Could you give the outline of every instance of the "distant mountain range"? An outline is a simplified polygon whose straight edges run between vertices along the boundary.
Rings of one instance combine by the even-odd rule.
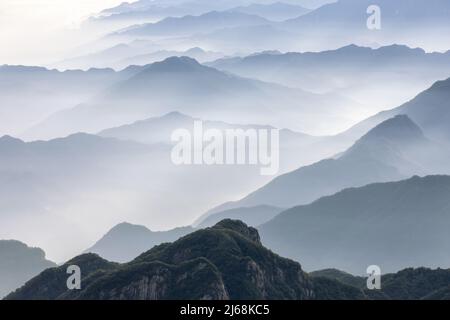
[[[445,0],[423,0],[415,1],[413,7],[409,0],[398,0],[394,1],[388,0],[341,0],[321,7],[306,15],[280,23],[279,27],[290,31],[297,30],[300,37],[304,39],[302,45],[305,50],[323,50],[325,42],[327,48],[340,46],[350,43],[355,43],[356,38],[359,44],[366,45],[372,43],[377,43],[381,45],[397,43],[402,43],[414,47],[421,47],[430,51],[437,50],[448,50],[449,46],[448,38],[443,35],[450,29],[450,3]],[[370,15],[366,13],[368,8],[375,5],[381,9],[381,30],[370,30],[367,26],[367,21]],[[439,30],[447,30],[440,34]]]
[[[200,62],[200,63],[217,59],[219,57],[223,57],[222,53],[210,51],[206,51],[202,49],[197,47],[198,48],[192,48],[188,50],[180,52],[181,51],[170,51],[164,50],[138,55],[128,57],[117,62],[113,65],[124,68],[130,65],[147,65],[151,63],[162,61],[170,57],[176,56],[180,57],[184,56],[192,58]]]
[[[438,141],[442,144],[448,144],[450,136],[450,130],[447,124],[450,118],[450,77],[449,79],[437,82],[428,89],[422,92],[413,99],[394,109],[390,110],[384,111],[359,123],[346,132],[343,133],[342,136],[359,136],[361,133],[388,118],[401,114],[407,115],[425,131],[427,135],[434,140]]]
[[[45,247],[50,257],[67,254],[71,250],[78,251],[81,244],[74,240],[74,235],[79,234],[77,239],[88,242],[81,246],[87,247],[90,237],[98,237],[97,225],[91,221],[101,221],[106,225],[123,221],[125,206],[130,209],[127,198],[133,193],[136,197],[140,177],[146,181],[145,174],[150,174],[155,179],[159,179],[156,171],[152,172],[147,164],[151,162],[157,171],[160,167],[165,155],[171,150],[162,146],[149,146],[133,142],[82,134],[76,134],[66,138],[26,143],[21,140],[6,136],[0,138],[0,200],[2,213],[2,222],[0,226],[0,233],[7,238],[16,238]],[[115,202],[115,190],[120,190],[122,204]],[[60,243],[64,241],[71,243],[60,247]]]
[[[0,137],[0,197],[1,209],[4,213],[0,233],[10,238],[15,237],[44,246],[51,257],[67,257],[89,246],[107,231],[108,226],[113,226],[122,221],[136,221],[157,230],[168,230],[178,226],[191,224],[200,213],[228,199],[243,195],[268,182],[272,178],[260,176],[259,166],[175,166],[170,159],[173,142],[169,140],[173,130],[180,128],[190,129],[193,125],[194,118],[174,112],[166,115],[103,131],[99,135],[77,134],[62,138],[45,141],[26,142],[9,136]],[[302,148],[311,148],[322,139],[287,130],[281,130],[280,141],[280,167],[282,171],[289,171],[300,163],[308,163],[330,151],[326,147],[304,156],[296,151]],[[214,128],[221,130],[232,129],[271,129],[266,126],[229,124],[222,122],[204,121],[205,129]],[[247,220],[244,216],[235,216],[251,223],[259,219],[262,223],[268,221],[262,216]],[[220,181],[220,185],[211,189],[209,181]],[[31,232],[27,226],[32,216],[35,222]],[[70,247],[60,245],[67,240]],[[133,251],[123,253],[135,257]],[[142,252],[138,246],[136,255]],[[165,219],[170,215],[172,219]]]
[[[165,232],[153,232],[145,227],[137,225],[133,225],[128,223],[121,223],[113,228],[91,247],[84,252],[89,253],[95,253],[108,260],[118,262],[128,262],[132,260],[149,249],[166,242],[173,242],[186,235],[194,231],[194,229],[189,227],[179,228]]]
[[[236,57],[221,59],[207,65],[242,76],[280,84],[291,87],[297,87],[314,92],[336,92],[370,105],[377,111],[398,105],[410,99],[419,92],[424,90],[440,79],[447,78],[450,74],[450,52],[444,53],[427,53],[421,49],[413,49],[405,46],[395,45],[374,49],[353,45],[349,45],[338,49],[320,52],[290,53],[283,54],[263,53],[242,58]]]
[[[263,204],[282,207],[290,207],[302,204],[307,204],[325,195],[331,195],[345,188],[362,186],[371,183],[393,181],[409,177],[414,174],[423,174],[441,172],[441,162],[447,158],[448,151],[442,150],[425,137],[421,129],[406,116],[398,116],[382,123],[370,131],[345,152],[332,159],[326,159],[278,177],[273,180],[268,184],[239,201],[221,205],[221,210],[239,207],[262,205]]]
[[[94,66],[100,68],[113,68],[117,70],[123,70],[130,66],[144,66],[156,62],[161,61],[174,56],[180,57],[185,56],[195,59],[200,62],[212,61],[224,57],[223,53],[212,51],[207,51],[197,47],[192,47],[184,51],[178,50],[170,50],[164,49],[160,46],[150,41],[140,40],[127,43],[121,43],[96,52],[67,59],[54,64],[57,68],[71,69],[75,69],[79,68],[84,69]]]
[[[290,19],[299,17],[305,14],[310,12],[311,10],[298,5],[280,2],[268,4],[258,4],[256,3],[246,6],[237,7],[229,10],[229,11],[234,12],[238,12],[247,14],[252,15],[256,15],[272,21],[282,21]]]
[[[111,34],[111,36],[122,37],[130,37],[134,36],[145,37],[154,37],[187,36],[199,33],[206,33],[225,28],[244,27],[258,25],[262,25],[270,23],[268,20],[258,16],[244,13],[237,11],[222,12],[212,11],[198,16],[187,16],[176,18],[170,17],[158,22],[128,27],[124,29]]]
[[[196,118],[174,111],[159,117],[154,117],[129,124],[104,130],[97,134],[103,137],[107,137],[133,141],[150,145],[155,144],[161,144],[174,145],[170,138],[172,133],[179,128],[183,128],[192,131],[194,130],[194,122],[201,120],[204,130],[214,129],[223,132],[226,130],[247,130],[252,129],[256,130],[265,129],[269,130],[275,128],[270,126],[253,124],[247,124],[243,125],[227,123],[219,121],[202,120],[201,118]],[[280,139],[280,171],[285,172],[297,168],[299,164],[309,164],[340,151],[339,147],[326,143],[327,138],[321,137],[317,137],[285,129],[279,129]],[[312,151],[299,153],[298,150],[305,150],[307,149]]]
[[[417,177],[397,182],[372,184],[364,187],[344,190],[332,196],[322,198],[308,205],[295,207],[284,212],[259,228],[263,243],[271,249],[285,256],[301,261],[307,270],[314,270],[332,267],[358,274],[363,274],[368,265],[379,265],[384,273],[397,271],[409,267],[449,267],[450,261],[446,253],[450,249],[447,229],[450,222],[447,214],[450,203],[450,176],[428,176],[423,178]]]
[[[298,17],[311,11],[297,4],[291,3],[279,2],[269,3],[266,1],[263,3],[256,3],[259,1],[237,1],[220,4],[218,1],[191,1],[180,4],[173,4],[168,6],[164,6],[152,4],[136,8],[130,8],[121,12],[106,12],[89,20],[89,24],[98,25],[111,24],[115,26],[123,26],[148,22],[154,22],[162,20],[169,17],[175,17],[177,18],[190,15],[195,16],[199,16],[215,10],[221,10],[244,13],[252,15],[257,15],[264,18],[275,21],[281,21]],[[232,4],[239,5],[233,8]]]
[[[131,261],[149,249],[166,242],[173,242],[186,235],[196,230],[214,226],[222,220],[231,219],[239,220],[250,225],[258,226],[272,219],[285,209],[267,206],[259,206],[252,208],[241,208],[220,212],[214,213],[197,222],[191,227],[185,227],[164,231],[154,232],[143,226],[126,223],[122,223],[117,225],[110,230],[90,248],[83,251],[86,253],[94,253],[110,261],[123,263]]]
[[[98,92],[105,89],[118,81],[125,79],[132,74],[132,70],[128,69],[118,73],[111,69],[91,69],[87,71],[75,70],[62,72],[41,67],[13,66],[5,65],[0,67],[0,103],[2,107],[0,119],[0,135],[9,134],[18,135],[31,126],[41,121],[53,113],[71,107],[91,98]]]
[[[95,19],[91,19],[89,25],[103,25],[106,31],[116,30],[111,35],[97,42],[115,44],[146,38],[152,40],[166,49],[175,50],[179,48],[201,47],[221,52],[225,55],[233,55],[237,52],[244,54],[251,54],[257,51],[272,50],[280,50],[286,52],[324,51],[354,43],[358,45],[374,47],[396,44],[403,44],[413,47],[420,47],[429,52],[436,51],[447,51],[450,44],[445,36],[450,28],[450,12],[447,0],[418,0],[413,7],[408,0],[391,1],[387,0],[354,0],[320,1],[320,4],[329,3],[318,7],[318,3],[306,4],[316,9],[308,12],[301,7],[305,2],[285,1],[278,3],[274,1],[204,1],[200,0],[161,4],[151,3],[127,5],[105,12]],[[382,13],[380,30],[371,30],[366,26],[371,14],[366,12],[370,6],[378,6]]]
[[[222,210],[240,207],[262,205],[262,204],[285,207],[309,203],[325,195],[329,195],[348,187],[362,186],[369,183],[392,181],[409,177],[415,174],[423,175],[430,174],[449,173],[449,167],[446,160],[449,156],[448,138],[450,137],[447,124],[450,89],[450,79],[438,82],[412,100],[395,109],[383,112],[356,125],[349,130],[329,139],[328,144],[333,140],[351,141],[356,137],[364,136],[345,152],[336,156],[335,159],[327,159],[276,178],[267,185],[252,193],[240,201],[227,203],[219,207]]]
[[[0,240],[0,299],[9,293],[25,284],[26,281],[37,275],[42,271],[48,268],[56,267],[56,264],[50,261],[46,260],[44,250],[37,248],[31,248],[24,244],[18,241],[8,240]]]
[[[300,90],[231,75],[200,64],[195,60],[185,57],[173,57],[144,67],[131,78],[113,85],[92,99],[71,109],[56,113],[27,132],[36,137],[46,137],[59,136],[81,131],[92,133],[104,129],[162,114],[175,110],[197,117],[216,119],[232,123],[246,123],[269,124],[281,128],[285,127],[304,132],[316,130],[331,130],[329,122],[344,129],[354,122],[342,115],[363,113],[361,105],[339,95],[331,94],[319,95]],[[316,128],[322,123],[322,127]]]

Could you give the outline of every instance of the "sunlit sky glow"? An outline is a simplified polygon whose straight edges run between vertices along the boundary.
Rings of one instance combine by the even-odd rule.
[[[86,17],[103,9],[120,4],[124,0],[0,0],[0,64],[36,64],[49,63],[60,58],[70,48],[82,44],[82,37],[76,30],[82,20]],[[127,0],[131,3],[136,0]]]

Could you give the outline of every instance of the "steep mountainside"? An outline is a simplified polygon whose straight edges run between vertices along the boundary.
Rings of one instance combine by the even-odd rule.
[[[116,266],[101,259],[94,255],[84,255],[76,258],[67,264],[77,264],[84,272],[82,291],[64,291],[65,280],[61,282],[66,266],[48,270],[32,280],[19,290],[7,297],[7,299],[310,299],[314,298],[314,284],[302,270],[298,263],[279,257],[262,246],[257,231],[238,221],[226,220],[213,227],[195,232],[171,244],[165,244],[154,248],[127,264]]]
[[[362,186],[371,183],[398,180],[417,174],[425,174],[438,173],[442,168],[441,162],[446,159],[444,151],[426,139],[421,129],[406,116],[397,116],[382,123],[367,133],[345,152],[334,159],[327,159],[286,174],[279,176],[263,187],[237,202],[226,204],[221,210],[239,207],[254,206],[263,204],[281,207],[291,207],[297,205],[309,203],[323,196],[333,194],[345,188]]]
[[[404,181],[374,184],[359,188],[347,189],[332,196],[322,198],[310,205],[295,207],[284,212],[259,228],[263,243],[276,252],[293,259],[300,259],[307,270],[317,270],[331,267],[349,271],[355,274],[363,274],[368,266],[375,264],[381,267],[384,273],[393,272],[409,267],[450,267],[450,260],[446,252],[450,249],[450,239],[447,231],[450,224],[450,176],[428,176],[423,178],[415,177]]]
[[[443,144],[448,144],[450,137],[450,128],[448,124],[450,120],[450,77],[447,80],[439,81],[434,84],[428,89],[422,92],[410,101],[392,110],[382,112],[356,125],[341,136],[360,136],[361,133],[393,116],[401,114],[407,115],[425,131],[428,137],[438,141]]]

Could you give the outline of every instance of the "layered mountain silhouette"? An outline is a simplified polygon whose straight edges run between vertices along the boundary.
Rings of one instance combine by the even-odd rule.
[[[15,66],[4,65],[0,67],[0,101],[2,108],[0,119],[0,135],[10,134],[19,135],[29,127],[43,120],[53,113],[73,106],[93,97],[97,92],[105,89],[113,84],[130,76],[129,70],[121,72],[116,72],[111,69],[91,69],[87,71],[73,70],[62,72],[41,67]]]
[[[338,49],[319,52],[291,53],[281,54],[263,53],[241,58],[233,57],[219,60],[208,64],[218,69],[230,72],[238,75],[281,84],[292,87],[296,87],[315,92],[324,92],[335,91],[367,104],[370,103],[374,110],[400,105],[421,91],[431,86],[436,80],[448,77],[450,73],[450,53],[427,53],[421,49],[414,49],[400,45],[393,45],[374,49],[354,45],[350,45]]]
[[[50,261],[46,260],[44,251],[39,248],[31,248],[24,244],[18,241],[8,240],[0,240],[0,298],[25,284],[26,281],[37,275],[42,271],[48,268],[54,267],[57,265]]]
[[[294,129],[313,129],[311,123],[322,123],[327,119],[332,123],[350,122],[343,114],[360,106],[352,101],[333,94],[320,95],[282,86],[234,76],[200,64],[195,60],[185,57],[172,57],[145,67],[142,71],[128,79],[111,87],[95,98],[72,109],[57,113],[35,127],[30,132],[37,136],[45,137],[82,131],[91,133],[108,128],[166,113],[170,110],[176,110],[197,117],[216,119],[229,122],[269,124],[282,128],[286,127]],[[331,127],[323,125],[322,130]]]
[[[170,153],[170,148],[166,149],[162,146],[149,146],[133,142],[82,134],[76,134],[69,137],[47,141],[26,142],[7,136],[0,138],[0,200],[2,213],[2,222],[0,226],[0,233],[7,238],[19,238],[46,248],[47,252],[51,257],[55,256],[55,249],[61,255],[67,254],[73,247],[60,245],[59,241],[67,240],[72,246],[79,241],[98,238],[97,224],[101,219],[105,224],[123,221],[125,205],[129,213],[129,201],[127,197],[131,194],[137,195],[136,187],[145,181],[148,185],[147,172],[155,179],[159,179],[157,174],[164,155]],[[114,201],[118,193],[120,189],[121,203]],[[149,163],[153,165],[155,171],[150,170]],[[119,212],[122,217],[118,218]]]
[[[185,227],[164,231],[153,232],[144,226],[127,223],[122,223],[117,225],[110,230],[90,248],[84,251],[87,253],[94,253],[108,260],[122,263],[129,262],[150,248],[168,242],[172,242],[196,230],[213,226],[223,220],[228,219],[239,220],[249,225],[253,225],[258,226],[270,220],[283,211],[283,209],[269,206],[260,206],[252,208],[241,208],[223,211],[212,214],[194,223],[192,227]]]
[[[276,252],[294,259],[301,259],[306,270],[317,270],[331,267],[361,275],[369,265],[379,265],[384,273],[397,271],[409,267],[445,267],[450,265],[450,261],[447,257],[449,242],[447,229],[450,222],[448,218],[450,180],[449,176],[429,176],[422,178],[416,176],[411,179],[395,182],[373,184],[359,188],[347,189],[332,196],[322,198],[309,205],[296,207],[283,212],[274,219],[259,228],[263,243]]]
[[[162,61],[170,57],[176,56],[180,57],[184,56],[192,58],[200,62],[212,61],[220,57],[223,57],[223,53],[211,51],[206,51],[198,47],[196,47],[185,51],[165,50],[160,50],[148,53],[141,54],[137,55],[129,55],[127,58],[119,59],[113,63],[115,67],[124,68],[130,65],[147,65],[155,62]]]
[[[409,177],[414,174],[426,174],[435,170],[435,164],[445,159],[446,153],[437,147],[425,137],[421,129],[406,116],[400,115],[381,123],[361,138],[348,150],[332,159],[327,159],[308,166],[302,167],[292,172],[279,176],[266,185],[239,201],[226,204],[220,210],[245,206],[254,206],[263,204],[281,207],[290,207],[302,204],[307,204],[323,196],[333,194],[345,188],[362,186],[371,183],[393,181]],[[424,149],[430,151],[424,153]]]
[[[298,5],[280,2],[276,2],[271,4],[259,4],[255,3],[247,6],[233,8],[229,11],[235,12],[239,12],[254,15],[260,16],[272,21],[282,21],[290,19],[299,17],[311,11],[310,10]]]
[[[143,37],[180,36],[193,35],[197,33],[202,33],[209,32],[223,28],[242,27],[267,24],[269,21],[261,17],[236,11],[224,12],[212,11],[198,16],[170,17],[155,23],[139,25],[126,28],[125,30],[114,33],[113,36],[138,36]]]
[[[107,129],[98,133],[100,136],[134,141],[151,145],[161,143],[171,145],[175,144],[171,140],[171,136],[174,131],[181,128],[194,132],[194,121],[202,121],[202,126],[204,131],[212,129],[220,131],[225,134],[226,130],[261,130],[272,130],[276,128],[267,125],[226,123],[221,121],[202,120],[201,118],[196,118],[174,111],[159,117],[154,117],[129,124]],[[327,143],[325,137],[317,137],[301,133],[286,129],[279,129],[280,163],[280,172],[285,172],[293,170],[302,164],[309,164],[323,158],[331,155],[339,150],[339,148]],[[299,150],[311,150],[311,152],[299,153]]]
[[[164,232],[155,232],[151,231],[144,226],[134,225],[127,223],[121,223],[113,228],[91,247],[84,252],[89,253],[95,253],[108,260],[118,262],[129,262],[150,248],[163,243],[175,241],[193,231],[194,229],[189,227],[179,228]]]
[[[183,3],[176,4],[172,3],[169,4],[165,3],[158,4],[152,3],[140,6],[130,6],[126,9],[124,7],[102,12],[99,16],[91,18],[89,22],[95,24],[103,24],[107,23],[117,25],[130,25],[134,23],[142,23],[150,21],[157,21],[169,17],[181,17],[189,15],[198,16],[216,10],[224,10],[235,11],[258,16],[271,20],[280,21],[298,17],[309,12],[310,10],[298,5],[296,1],[277,2],[265,1],[201,1],[190,0]]]
[[[103,300],[114,299],[152,300],[171,299],[292,299],[311,299],[315,297],[314,284],[298,263],[279,257],[263,247],[260,242],[258,232],[239,221],[225,220],[211,228],[195,232],[171,244],[166,244],[153,248],[129,263],[118,266],[108,262],[95,255],[90,254],[79,256],[61,267],[47,270],[37,277],[29,281],[25,286],[8,296],[7,299],[99,299]],[[69,291],[65,286],[66,281],[61,281],[66,275],[66,269],[69,264],[78,265],[83,271],[83,290]]]
[[[450,77],[449,79],[437,82],[428,89],[422,92],[413,99],[394,109],[382,112],[359,123],[346,132],[341,135],[346,136],[357,136],[368,128],[372,127],[388,118],[399,114],[403,114],[407,115],[425,131],[429,137],[443,144],[448,144],[450,133],[449,128],[447,124],[450,118]]]
[[[410,45],[414,47],[418,46],[433,50],[448,50],[448,39],[435,33],[439,30],[448,30],[450,26],[450,4],[444,0],[435,0],[427,1],[423,0],[415,1],[414,6],[407,0],[379,0],[375,1],[367,0],[340,0],[323,6],[308,14],[282,23],[283,27],[289,30],[298,30],[305,38],[304,46],[310,49],[323,49],[323,41],[328,40],[327,46],[337,46],[351,42],[358,38],[360,44],[375,43],[383,44],[402,43]],[[381,11],[381,30],[372,30],[367,27],[367,20],[373,12],[367,13],[369,7],[376,5]],[[432,40],[426,33],[431,31],[435,36]]]

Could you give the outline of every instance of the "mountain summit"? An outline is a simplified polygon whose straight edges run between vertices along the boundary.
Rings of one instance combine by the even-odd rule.
[[[7,297],[9,299],[128,299],[136,300],[185,299],[291,299],[299,300],[314,298],[314,283],[296,262],[281,258],[263,247],[256,229],[249,227],[240,221],[224,220],[213,227],[195,232],[171,244],[164,244],[153,248],[129,263],[121,265],[111,264],[95,255],[90,254],[77,257],[64,266],[46,271],[30,281],[23,287]],[[78,291],[68,291],[61,283],[65,285],[65,281],[60,280],[64,276],[69,263],[79,265],[83,272],[83,289]]]

